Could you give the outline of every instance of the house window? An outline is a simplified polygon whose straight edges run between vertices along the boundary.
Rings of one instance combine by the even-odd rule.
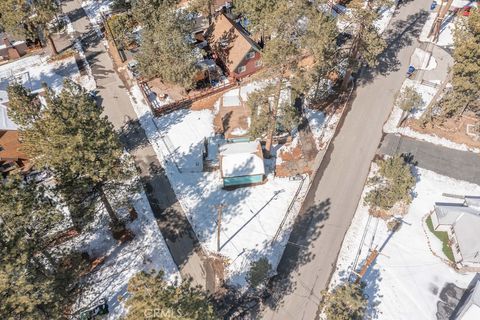
[[[257,68],[262,66],[262,61],[261,60],[257,60],[255,63],[255,67],[257,67]]]
[[[242,73],[246,71],[246,66],[241,66],[237,68],[237,73]]]
[[[251,51],[253,52],[249,52],[247,55],[247,59],[250,60],[248,59],[253,59],[255,56],[255,52]]]

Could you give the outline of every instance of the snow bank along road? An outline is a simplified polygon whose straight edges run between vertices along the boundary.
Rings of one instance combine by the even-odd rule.
[[[342,124],[339,132],[332,142],[314,181],[295,226],[279,267],[279,279],[273,283],[273,295],[259,319],[277,319],[316,319],[322,291],[326,288],[335,265],[342,241],[354,214],[372,161],[382,136],[382,126],[387,119],[393,104],[394,95],[400,88],[404,80],[410,57],[418,44],[416,40],[428,15],[429,0],[421,0],[400,4],[384,36],[389,44],[381,59],[381,64],[373,70],[366,69],[361,76],[354,101]]]

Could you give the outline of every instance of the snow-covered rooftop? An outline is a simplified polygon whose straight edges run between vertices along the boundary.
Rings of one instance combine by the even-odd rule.
[[[16,125],[8,118],[5,106],[8,101],[7,87],[14,81],[22,85],[33,93],[37,93],[43,91],[43,83],[47,84],[53,91],[59,91],[62,87],[64,79],[68,77],[74,80],[81,77],[74,57],[72,57],[55,62],[48,62],[46,56],[40,55],[31,55],[0,66],[0,129],[9,130],[16,130]]]
[[[442,203],[436,203],[435,208],[435,212],[437,216],[440,225],[451,225],[455,223],[463,214],[468,214],[479,215],[478,211],[474,209],[460,204]]]
[[[480,209],[480,196],[465,196],[465,202],[469,207],[473,207],[478,208]]]
[[[7,109],[5,106],[0,105],[0,130],[16,130],[17,128],[16,124],[8,118]]]
[[[256,153],[259,147],[259,142],[255,141],[250,141],[252,142],[245,142],[229,143],[225,144],[220,147],[220,152],[222,156],[233,155],[239,154],[242,153]]]
[[[222,157],[222,177],[235,177],[257,175],[265,175],[264,163],[262,158],[255,154],[239,154],[235,155],[227,156]]]
[[[260,143],[257,141],[250,142],[229,143],[220,147],[222,177],[235,177],[257,175],[264,175],[265,173],[263,158],[259,154],[261,151]]]
[[[480,236],[478,231],[480,230],[480,212],[476,212],[475,214],[469,214],[467,213],[463,214],[453,226],[458,245],[464,262],[476,263],[480,263]]]

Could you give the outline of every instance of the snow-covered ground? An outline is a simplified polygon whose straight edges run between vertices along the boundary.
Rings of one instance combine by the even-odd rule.
[[[0,66],[0,103],[4,103],[8,101],[7,89],[10,82],[14,79],[28,89],[35,93],[43,90],[43,83],[47,84],[51,89],[57,92],[62,88],[64,80],[68,78],[78,83],[81,77],[74,57],[70,57],[57,61],[49,62],[49,56],[45,55],[31,55]]]
[[[433,57],[431,53],[425,51],[419,48],[415,48],[415,49],[410,59],[410,65],[414,66],[416,69],[427,70],[432,70],[436,68],[437,67],[437,63],[435,58]]]
[[[480,186],[446,177],[424,169],[417,169],[417,182],[414,192],[415,196],[403,221],[401,228],[390,237],[384,221],[376,218],[369,218],[368,209],[362,202],[367,189],[365,189],[350,227],[346,234],[330,286],[331,288],[344,281],[350,274],[365,231],[365,240],[362,247],[358,265],[361,266],[367,256],[369,248],[377,248],[381,253],[363,279],[366,283],[366,292],[369,298],[368,314],[373,318],[389,320],[436,319],[437,304],[441,290],[449,282],[465,289],[475,274],[471,273],[460,274],[431,253],[426,235],[429,231],[423,223],[424,218],[433,208],[434,202],[456,202],[455,199],[443,197],[441,193],[447,193],[461,195],[480,195]],[[430,244],[436,253],[441,252],[441,242],[437,238],[430,236]]]
[[[106,319],[119,319],[126,314],[123,298],[127,298],[127,289],[128,281],[137,273],[142,271],[159,270],[164,271],[166,280],[171,281],[180,280],[180,275],[166,244],[159,230],[151,208],[146,196],[143,191],[134,196],[131,201],[138,214],[137,219],[127,224],[127,228],[135,234],[135,238],[122,244],[118,244],[112,237],[108,224],[109,219],[106,213],[97,218],[94,229],[85,232],[64,245],[82,251],[88,252],[91,257],[106,257],[105,261],[83,280],[84,285],[74,309],[88,308],[96,305],[100,299],[104,298],[108,301],[109,313]]]
[[[223,190],[219,172],[201,172],[202,148],[205,138],[213,137],[213,112],[209,110],[196,111],[182,110],[154,119],[150,110],[144,101],[139,86],[134,86],[131,91],[133,104],[141,123],[161,162],[180,202],[201,243],[206,251],[217,253],[217,241],[216,234],[218,205],[224,204],[220,239],[221,247],[219,253],[225,257],[227,262],[226,276],[233,283],[243,286],[250,262],[266,255],[274,268],[278,265],[282,253],[286,244],[292,223],[299,210],[309,182],[306,176],[304,182],[290,180],[286,178],[276,178],[271,174],[273,165],[266,160],[267,181],[262,185],[237,189],[232,191]],[[248,87],[241,87],[242,100],[248,91]],[[286,214],[297,191],[299,192],[287,215]],[[280,227],[278,238],[274,239]]]
[[[102,16],[107,16],[111,11],[110,7],[113,1],[111,0],[85,0],[82,2],[82,6],[89,19],[98,35],[102,38],[104,38],[100,30],[100,26],[102,23]],[[103,42],[106,44],[106,41]]]
[[[382,8],[379,10],[380,16],[379,20],[375,21],[375,26],[380,33],[383,33],[387,28],[392,18],[399,0],[394,0],[390,6],[386,6]]]
[[[341,114],[336,113],[325,116],[325,113],[317,110],[307,108],[305,110],[305,114],[307,119],[314,138],[316,143],[317,149],[320,150],[324,149],[333,136],[335,132],[336,125],[337,125],[340,118]]]
[[[453,33],[455,26],[455,20],[453,15],[449,15],[442,24],[440,28],[440,33],[436,45],[443,47],[453,47],[454,43],[453,42]],[[429,35],[438,12],[434,11],[431,11],[423,28],[419,37],[419,41],[424,42],[433,42],[433,37]],[[440,0],[437,6],[437,7],[441,5]]]

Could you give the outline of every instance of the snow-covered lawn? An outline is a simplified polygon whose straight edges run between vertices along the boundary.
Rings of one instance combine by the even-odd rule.
[[[57,61],[49,62],[49,56],[45,55],[31,55],[16,60],[12,62],[7,63],[0,66],[0,103],[4,103],[8,101],[7,89],[10,82],[14,79],[28,89],[35,93],[43,91],[43,83],[47,84],[51,89],[57,92],[62,88],[64,80],[68,78],[76,82],[80,82],[80,73],[74,57],[70,57]]]
[[[475,273],[461,274],[457,272],[440,259],[431,253],[426,235],[429,231],[423,222],[425,217],[433,208],[434,202],[456,202],[455,199],[443,197],[441,193],[446,193],[462,195],[480,195],[480,186],[446,177],[424,169],[417,169],[417,182],[414,192],[414,198],[399,230],[390,237],[384,221],[376,218],[369,218],[368,208],[363,205],[363,198],[365,190],[351,225],[345,237],[339,256],[336,269],[330,284],[331,288],[345,280],[351,272],[365,230],[365,238],[357,264],[361,266],[367,256],[369,248],[377,248],[381,253],[363,279],[366,283],[366,292],[369,297],[369,315],[381,319],[409,320],[414,319],[436,319],[437,304],[441,290],[449,282],[465,289]],[[430,236],[430,244],[436,253],[441,252],[441,242],[437,238]],[[356,270],[361,269],[357,266]]]
[[[139,192],[130,201],[134,206],[138,214],[137,219],[127,224],[127,228],[135,234],[135,238],[122,244],[118,244],[112,237],[108,224],[109,219],[106,213],[97,219],[95,228],[66,243],[71,248],[88,252],[91,257],[106,257],[105,261],[83,280],[84,285],[74,309],[88,308],[96,305],[99,300],[103,298],[107,299],[109,307],[109,313],[107,319],[118,319],[125,315],[127,311],[124,306],[124,302],[117,298],[126,298],[128,281],[139,271],[164,270],[166,280],[173,281],[180,279],[180,275],[161,234],[149,203],[144,192]]]
[[[144,101],[139,86],[132,87],[132,102],[142,125],[160,160],[164,167],[177,196],[204,249],[212,253],[217,253],[216,229],[217,225],[217,205],[224,204],[220,240],[220,254],[226,258],[227,267],[226,276],[234,284],[245,285],[245,274],[249,269],[250,262],[266,255],[273,267],[277,266],[284,248],[294,219],[299,210],[309,181],[306,177],[304,182],[290,180],[286,178],[274,178],[270,172],[273,164],[266,161],[267,181],[262,185],[237,189],[233,191],[223,190],[219,172],[202,172],[202,148],[205,138],[213,137],[213,112],[209,110],[196,111],[182,110],[154,119],[150,110]],[[284,222],[286,212],[299,189],[299,193]],[[279,227],[281,227],[277,241],[273,241]],[[242,99],[247,90],[243,86],[241,90]]]

